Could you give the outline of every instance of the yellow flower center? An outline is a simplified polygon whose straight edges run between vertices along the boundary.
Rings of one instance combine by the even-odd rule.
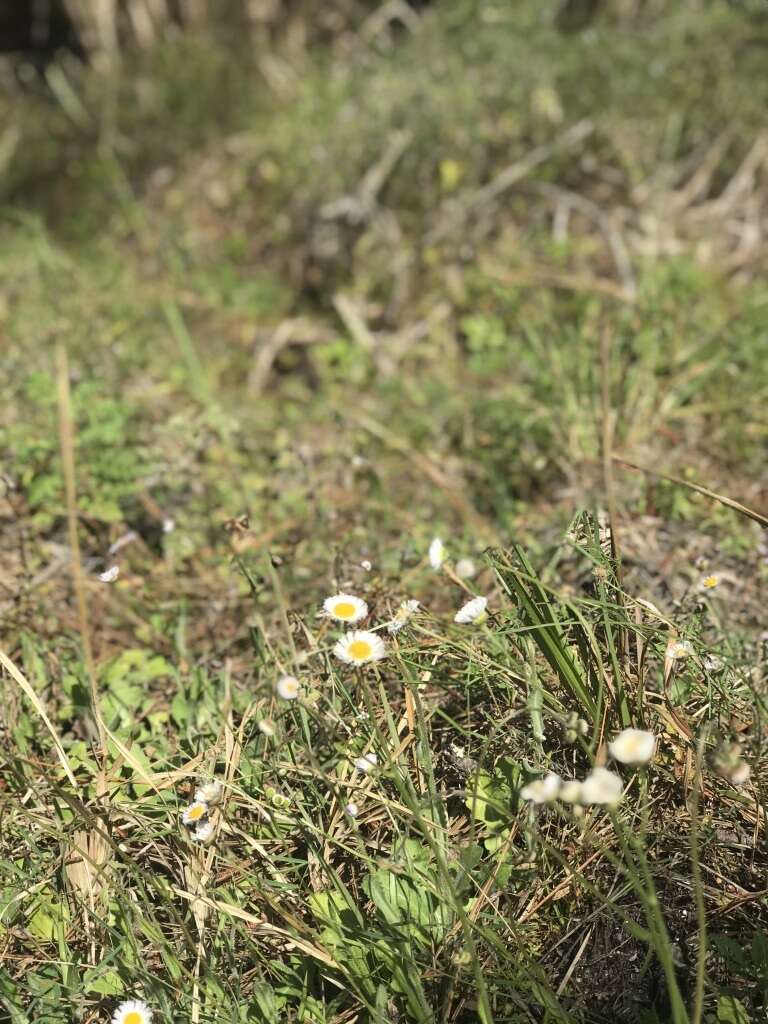
[[[205,809],[201,805],[196,805],[189,809],[188,816],[190,820],[197,820],[204,815]],[[141,1018],[137,1016],[138,1024],[141,1024]],[[125,1024],[131,1024],[127,1017]]]
[[[351,618],[355,612],[355,606],[349,602],[339,602],[334,607],[334,613],[337,617],[346,619],[347,618]]]
[[[143,1024],[143,1018],[142,1014],[136,1011],[130,1011],[124,1019],[124,1024]]]
[[[361,640],[354,640],[349,646],[348,651],[350,656],[355,660],[360,661],[364,660],[370,656],[372,652],[372,647],[369,642]]]
[[[719,581],[717,576],[712,575],[707,577],[703,580],[703,584],[704,588],[710,589],[716,586]]]

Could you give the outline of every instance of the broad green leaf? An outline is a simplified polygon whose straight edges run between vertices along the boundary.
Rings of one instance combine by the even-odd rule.
[[[718,999],[717,1010],[717,1021],[721,1024],[750,1024],[750,1017],[742,1003],[736,998],[732,996],[722,996]]]

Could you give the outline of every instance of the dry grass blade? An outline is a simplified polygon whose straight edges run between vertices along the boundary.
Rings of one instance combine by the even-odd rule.
[[[25,677],[13,662],[4,652],[0,649],[0,663],[28,698],[46,727],[52,738],[59,760],[66,775],[73,787],[78,785],[57,732],[50,719],[41,700]]]
[[[745,516],[756,522],[764,528],[768,530],[768,517],[763,515],[732,499],[702,486],[683,479],[644,467],[617,456],[612,456],[613,461],[619,464],[650,476],[656,477],[686,488],[713,499]]]
[[[72,841],[70,854],[65,864],[65,875],[72,888],[83,898],[87,899],[91,910],[95,909],[96,899],[105,888],[104,869],[110,858],[110,846],[101,828],[96,827],[89,829],[76,830]]]
[[[292,934],[286,930],[273,925],[262,918],[248,912],[236,905],[212,899],[207,896],[189,892],[174,885],[173,890],[178,896],[190,901],[202,901],[211,909],[226,915],[243,921],[253,926],[253,933],[279,937],[282,938],[314,959],[330,967],[338,968],[338,964],[330,954],[318,946]]]
[[[90,689],[91,707],[103,758],[106,753],[106,731],[99,707],[86,597],[79,546],[74,447],[74,432],[69,381],[69,369],[66,349],[62,346],[57,346],[57,374],[60,446],[66,498],[68,533],[71,552],[71,564],[83,653]]]

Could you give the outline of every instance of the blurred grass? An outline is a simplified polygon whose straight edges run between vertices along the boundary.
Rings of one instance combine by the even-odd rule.
[[[761,761],[764,684],[759,634],[765,574],[758,532],[692,492],[616,470],[624,578],[594,542],[574,551],[561,537],[577,506],[606,502],[602,452],[607,414],[615,416],[613,450],[757,505],[765,502],[768,378],[763,245],[744,235],[765,188],[760,161],[743,188],[726,191],[764,125],[766,20],[721,3],[620,18],[607,9],[586,32],[564,36],[552,26],[553,5],[450,2],[423,13],[418,28],[261,50],[203,33],[167,38],[103,71],[64,63],[46,95],[14,95],[6,123],[18,133],[2,180],[0,334],[4,643],[48,705],[83,792],[71,794],[53,767],[48,737],[13,689],[4,708],[4,816],[0,996],[12,1022],[105,1019],[117,999],[140,989],[163,1016],[186,1021],[570,1020],[670,1020],[648,942],[622,930],[622,915],[640,923],[647,896],[609,866],[617,844],[600,817],[587,826],[527,814],[516,789],[549,766],[566,774],[586,766],[604,731],[641,717],[664,736],[648,807],[639,784],[624,811],[627,828],[642,820],[661,901],[684,959],[696,943],[687,848],[686,757],[659,680],[668,627],[634,600],[648,595],[698,651],[669,691],[676,713],[746,744],[759,784],[749,798],[710,776],[702,832],[709,910],[722,925],[708,980],[707,1012],[726,1021],[728,988],[757,1014],[764,989],[763,906],[739,898],[758,891],[764,858]],[[88,728],[88,691],[70,588],[52,351],[64,342],[71,364],[80,522],[102,708],[112,740],[106,812]],[[380,620],[413,594],[428,608],[380,681],[353,682],[333,668],[315,604],[342,583],[365,595]],[[422,565],[433,535],[486,566],[472,587],[492,594],[497,618],[469,635],[448,624],[463,592]],[[174,821],[195,774],[224,773],[232,796],[215,854],[196,852]],[[109,836],[105,886],[78,887],[66,866],[81,829]],[[478,197],[484,186],[586,117],[594,128],[580,144],[554,150],[490,202]],[[703,558],[744,586],[704,605],[693,596]],[[273,678],[288,669],[301,676],[308,698],[296,708],[274,703]],[[382,765],[372,781],[353,776],[350,761],[373,748]],[[523,571],[483,548],[525,539]],[[529,587],[554,625],[534,632]],[[566,738],[580,715],[591,730],[585,750]],[[495,591],[494,567],[514,580],[515,602]],[[628,252],[635,298],[616,254],[616,236]],[[115,587],[95,577],[115,559],[122,569]],[[274,743],[254,727],[267,714],[278,721]],[[605,696],[623,671],[627,706]],[[130,529],[140,537],[113,557],[107,549]],[[567,978],[585,938],[584,974]],[[342,812],[351,795],[364,807],[357,821]],[[708,653],[724,659],[723,673],[702,668]]]

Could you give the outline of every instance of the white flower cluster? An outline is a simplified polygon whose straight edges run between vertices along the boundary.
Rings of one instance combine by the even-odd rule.
[[[521,799],[537,804],[545,804],[560,800],[566,803],[582,805],[599,805],[614,806],[621,800],[623,793],[623,781],[619,775],[606,767],[594,767],[584,780],[563,780],[555,773],[549,773],[542,778],[533,781],[520,790]],[[656,746],[656,736],[651,732],[633,728],[626,728],[607,745],[611,757],[623,764],[640,765],[648,763],[653,757]]]
[[[190,829],[192,838],[199,842],[207,842],[212,838],[214,831],[214,825],[210,818],[210,809],[221,803],[224,791],[222,783],[217,780],[211,780],[199,786],[194,795],[193,800],[181,814],[182,823]]]

